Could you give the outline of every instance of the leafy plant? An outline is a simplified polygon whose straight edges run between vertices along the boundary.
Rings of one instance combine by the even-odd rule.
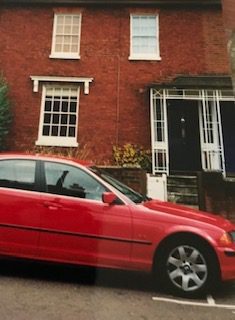
[[[6,136],[9,132],[12,116],[11,117],[10,106],[10,102],[8,96],[8,87],[6,83],[3,79],[0,79],[0,150],[4,150],[5,148],[5,144],[4,146]]]
[[[113,157],[115,162],[118,166],[127,167],[140,167],[144,169],[149,172],[151,169],[151,151],[147,150],[146,150],[142,147],[134,144],[128,143],[127,143],[122,146],[113,146]]]

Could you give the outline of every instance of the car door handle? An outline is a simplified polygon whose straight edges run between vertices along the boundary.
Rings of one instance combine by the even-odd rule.
[[[62,205],[59,204],[54,202],[44,201],[43,203],[44,207],[45,207],[51,210],[57,210],[63,207],[62,206]]]

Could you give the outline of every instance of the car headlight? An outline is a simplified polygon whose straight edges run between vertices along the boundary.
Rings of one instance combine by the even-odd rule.
[[[221,245],[225,246],[227,245],[231,245],[234,241],[235,243],[235,231],[231,231],[233,232],[224,232],[220,238],[219,240],[220,244]]]

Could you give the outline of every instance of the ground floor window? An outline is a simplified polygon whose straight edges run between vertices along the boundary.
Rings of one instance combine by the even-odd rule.
[[[57,85],[43,85],[41,106],[41,110],[39,128],[39,132],[38,139],[36,143],[37,145],[58,146],[63,146],[74,147],[78,145],[77,138],[77,134],[79,103],[79,87],[75,86],[63,85],[65,86]]]
[[[157,89],[151,89],[151,130],[153,162],[153,173],[166,173],[186,171],[221,171],[225,174],[226,171],[233,171],[231,157],[232,149],[230,150],[228,146],[235,146],[235,137],[235,130],[229,121],[228,113],[232,116],[235,111],[235,99],[232,91],[226,90],[199,90]],[[232,161],[235,162],[235,157]]]

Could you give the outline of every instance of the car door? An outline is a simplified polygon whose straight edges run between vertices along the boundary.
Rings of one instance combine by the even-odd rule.
[[[102,195],[106,188],[91,174],[85,170],[76,166],[60,163],[46,161],[42,164],[45,170],[45,177],[46,189],[42,196],[42,202],[44,209],[41,218],[40,251],[42,259],[51,259],[70,262],[94,265],[111,266],[123,266],[128,265],[130,259],[131,241],[131,233],[132,227],[130,211],[128,206],[120,204],[114,205],[109,205],[102,202]]]
[[[0,161],[0,242],[0,253],[17,256],[27,256],[31,257],[37,255],[39,235],[38,229],[40,224],[40,208],[41,204],[40,199],[40,194],[37,189],[38,188],[36,175],[37,171],[37,161],[26,159],[4,159]]]

